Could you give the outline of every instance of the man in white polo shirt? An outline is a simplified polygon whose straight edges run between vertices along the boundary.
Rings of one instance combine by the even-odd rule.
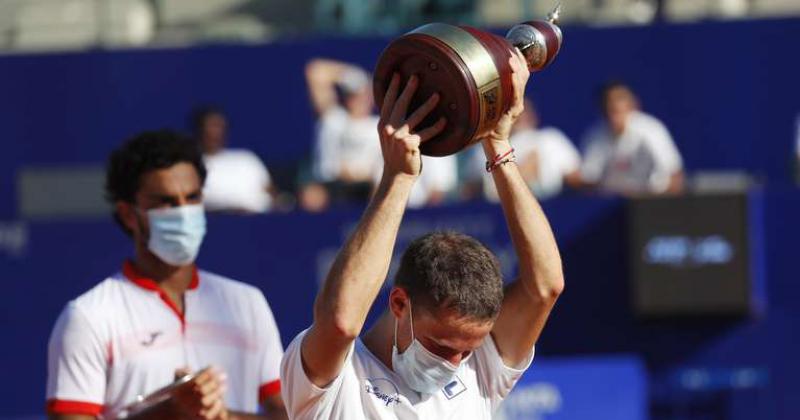
[[[394,75],[384,101],[379,128],[384,165],[383,177],[360,223],[339,254],[315,302],[313,325],[296,337],[287,350],[281,367],[282,391],[290,418],[304,420],[431,419],[488,420],[533,360],[534,345],[563,286],[560,256],[550,226],[515,165],[508,140],[513,122],[523,110],[523,94],[529,74],[520,52],[509,60],[513,70],[514,104],[482,144],[502,203],[519,262],[519,278],[504,291],[497,258],[476,240],[458,233],[433,233],[415,240],[405,252],[389,296],[388,308],[372,328],[360,337],[366,316],[385,279],[407,200],[421,169],[419,145],[444,130],[445,120],[418,131],[414,130],[439,101],[436,93],[415,111],[406,113],[419,80],[412,76],[400,94],[400,78]]]
[[[568,186],[572,187],[580,184],[580,155],[575,147],[562,131],[554,127],[540,127],[538,113],[532,100],[525,100],[525,110],[513,126],[510,142],[518,159],[519,170],[537,199],[542,200],[551,198],[559,194]],[[470,150],[471,169],[465,186],[471,190],[475,190],[479,182],[485,198],[493,202],[498,202],[497,192],[491,179],[480,166],[484,158],[481,150],[475,148]]]
[[[625,84],[618,82],[610,82],[602,88],[600,98],[604,118],[589,130],[583,144],[583,161],[581,169],[581,184],[605,191],[628,196],[646,194],[674,194],[683,191],[684,177],[682,159],[667,128],[656,118],[641,111],[638,100],[632,90]]]
[[[270,309],[263,295],[257,288],[197,269],[194,263],[206,229],[202,200],[202,188],[206,173],[199,151],[194,143],[168,131],[142,133],[111,154],[107,175],[106,193],[114,206],[114,218],[134,241],[134,257],[123,264],[122,269],[68,304],[57,321],[50,339],[47,390],[47,412],[52,419],[86,419],[119,417],[126,406],[174,381],[176,375],[192,372],[199,373],[194,379],[174,390],[168,400],[133,418],[210,419],[261,418],[254,415],[262,403],[268,418],[286,418],[280,395],[279,366],[282,353],[280,337]]]
[[[316,58],[307,63],[305,74],[312,106],[318,119],[313,150],[311,158],[313,183],[303,187],[304,191],[324,186],[323,195],[333,203],[365,201],[371,190],[375,170],[380,161],[380,153],[375,127],[379,118],[373,113],[373,101],[369,74],[358,66],[334,60]]]

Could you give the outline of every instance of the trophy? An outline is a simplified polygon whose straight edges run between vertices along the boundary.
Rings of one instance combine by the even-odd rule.
[[[141,415],[172,398],[172,394],[182,386],[187,383],[195,379],[200,372],[188,374],[176,379],[173,383],[167,385],[147,395],[138,395],[134,401],[116,411],[111,417],[117,419],[124,419]]]
[[[512,27],[505,38],[467,26],[457,26],[440,23],[433,23],[422,26],[392,41],[380,56],[374,73],[373,90],[377,103],[380,108],[393,74],[398,73],[404,82],[415,73],[419,78],[419,84],[409,109],[414,110],[435,92],[439,93],[440,99],[436,109],[421,123],[418,129],[432,125],[442,116],[446,117],[448,125],[445,131],[421,145],[421,153],[432,156],[444,156],[452,154],[478,141],[494,128],[499,119],[510,107],[513,98],[511,68],[508,62],[515,47],[523,53],[530,72],[541,71],[552,62],[559,51],[562,43],[562,32],[557,25],[560,12],[560,4],[548,16],[547,20],[528,21]]]

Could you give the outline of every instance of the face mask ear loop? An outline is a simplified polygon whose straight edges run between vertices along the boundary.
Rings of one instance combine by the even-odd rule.
[[[394,335],[394,347],[397,348],[397,342],[398,324],[398,320],[399,319],[395,318]]]
[[[414,336],[413,325],[413,315],[411,311],[411,304],[409,299],[409,306],[410,322],[411,326],[412,344],[415,338]],[[398,319],[396,317],[395,321],[394,336],[394,345],[397,349],[398,322]],[[399,347],[398,350],[399,352]]]
[[[413,325],[413,312],[410,299],[409,300],[409,308],[410,324],[411,330],[412,344],[415,339],[415,337]]]

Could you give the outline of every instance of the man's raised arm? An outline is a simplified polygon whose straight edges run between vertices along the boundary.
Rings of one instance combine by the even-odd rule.
[[[524,362],[541,333],[549,314],[564,286],[562,267],[559,251],[547,219],[519,172],[515,164],[498,162],[492,173],[519,262],[519,279],[507,287],[501,311],[492,332],[493,337],[504,362],[512,367]],[[517,50],[517,57],[511,57],[514,83],[514,102],[511,108],[501,119],[496,129],[482,142],[488,162],[494,162],[512,149],[508,141],[511,126],[523,110],[524,91],[529,75],[524,59]]]
[[[322,116],[327,111],[337,104],[336,84],[349,72],[356,73],[365,73],[359,67],[338,61],[318,58],[310,61],[306,66],[305,72],[309,93],[313,107],[318,116]]]
[[[316,386],[324,387],[337,377],[352,343],[360,334],[368,312],[386,277],[397,235],[410,191],[421,169],[419,145],[442,131],[446,121],[440,120],[435,125],[415,133],[414,129],[436,105],[439,95],[434,95],[407,117],[407,109],[419,82],[413,75],[399,94],[400,77],[395,75],[385,96],[378,128],[384,161],[384,169],[381,182],[358,226],[338,255],[322,289],[316,299],[314,310],[314,323],[304,338],[302,345],[302,361],[308,377]]]

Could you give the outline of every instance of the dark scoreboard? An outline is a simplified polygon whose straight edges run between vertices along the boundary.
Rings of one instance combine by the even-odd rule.
[[[674,197],[637,198],[630,201],[628,210],[629,232],[629,259],[631,272],[633,305],[637,314],[650,317],[706,315],[719,316],[742,316],[758,312],[764,303],[762,266],[760,254],[763,250],[760,244],[762,214],[756,200],[746,193],[731,194],[689,195]]]

